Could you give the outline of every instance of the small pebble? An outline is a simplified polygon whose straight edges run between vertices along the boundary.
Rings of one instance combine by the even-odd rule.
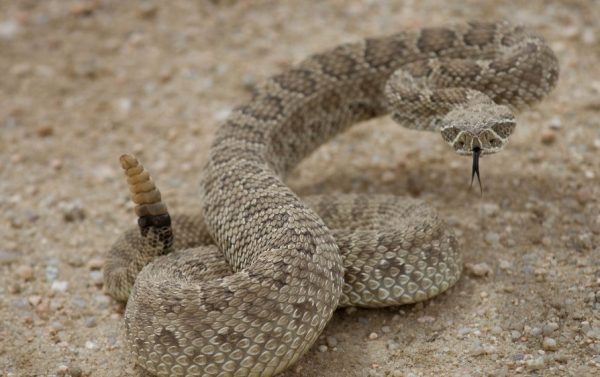
[[[249,92],[254,93],[257,89],[257,80],[255,76],[251,74],[245,74],[242,78],[243,85],[245,90]]]
[[[479,356],[485,354],[485,351],[480,342],[481,341],[475,340],[471,346],[470,353],[471,355],[475,356]]]
[[[540,337],[542,334],[542,329],[538,327],[527,328],[527,325],[526,327],[526,331],[529,336],[537,338]]]
[[[541,282],[543,282],[547,280],[548,272],[548,270],[543,268],[536,268],[534,271],[534,273],[536,281]]]
[[[25,281],[29,281],[33,279],[34,275],[34,271],[32,267],[28,265],[21,265],[16,268],[16,273],[18,277]]]
[[[80,1],[82,2],[77,2],[73,4],[70,8],[70,13],[75,16],[80,17],[87,17],[92,15],[94,11],[99,7],[99,3],[94,1]]]
[[[49,313],[50,309],[50,300],[46,299],[44,299],[35,307],[35,311],[40,317],[45,319],[48,318]]]
[[[50,161],[50,165],[53,170],[57,171],[62,169],[63,165],[63,161],[60,159],[53,159]]]
[[[373,332],[369,334],[368,339],[370,340],[374,340],[378,338],[380,336],[377,333]]]
[[[58,292],[61,293],[66,291],[68,287],[68,282],[66,281],[54,281],[51,286],[51,290],[54,292]]]
[[[391,328],[388,326],[383,326],[381,329],[382,333],[387,334],[391,332]]]
[[[593,195],[592,191],[588,188],[582,188],[576,191],[576,198],[577,202],[581,205],[584,205],[593,200]]]
[[[46,266],[45,273],[45,277],[47,282],[53,282],[57,279],[58,275],[58,267],[54,264],[48,264],[50,265]]]
[[[499,268],[506,271],[506,270],[510,270],[512,268],[512,264],[508,261],[504,260],[500,260],[499,263]]]
[[[386,171],[382,174],[381,179],[382,181],[387,183],[388,182],[392,182],[397,180],[396,174],[395,174],[391,171]]]
[[[22,287],[18,282],[14,282],[9,285],[8,289],[11,294],[18,294],[22,292]]]
[[[81,377],[83,373],[82,369],[80,367],[76,366],[69,366],[69,372],[71,376],[72,377]]]
[[[347,307],[345,310],[346,314],[352,314],[356,312],[357,310],[357,308],[355,307]]]
[[[90,350],[94,350],[98,348],[97,344],[91,341],[86,341],[85,344],[85,348]]]
[[[549,351],[556,351],[558,348],[557,343],[555,339],[549,337],[545,337],[543,340],[542,346],[544,350]]]
[[[21,78],[31,74],[32,70],[32,66],[26,63],[19,63],[14,65],[10,68],[10,73]]]
[[[497,377],[504,377],[508,376],[508,374],[509,370],[507,366],[502,366],[501,368],[494,371],[492,375],[492,376]]]
[[[492,232],[487,232],[484,238],[487,244],[488,243],[490,245],[498,245],[500,242],[500,236],[498,233]]]
[[[435,322],[436,318],[432,316],[422,316],[418,318],[417,317],[417,322],[420,323],[431,323]]]
[[[75,296],[71,298],[71,304],[75,307],[79,309],[85,308],[87,305],[86,301],[81,297],[79,296]]]
[[[94,301],[95,301],[98,308],[102,309],[106,309],[108,308],[110,304],[110,300],[107,296],[103,295],[97,295],[94,297]]]
[[[486,276],[491,275],[492,271],[491,267],[486,263],[484,261],[483,263],[479,263],[475,264],[467,263],[465,266],[470,275],[477,277],[482,277]]]
[[[7,265],[16,262],[21,258],[21,254],[16,252],[6,251],[0,250],[0,265]]]
[[[155,17],[158,12],[158,8],[157,5],[151,2],[144,2],[139,6],[138,13],[139,17],[143,19],[151,19]]]
[[[89,260],[87,264],[88,269],[93,270],[101,270],[104,264],[104,259],[100,258],[93,258]]]
[[[18,23],[14,20],[8,20],[6,21],[0,22],[0,39],[9,40],[13,39],[21,30],[21,28]]]
[[[54,129],[50,126],[45,125],[47,126],[42,126],[36,129],[36,132],[39,137],[48,137],[53,135],[54,131]]]
[[[398,349],[400,348],[398,342],[397,342],[393,340],[389,340],[386,346],[389,351],[393,351]]]
[[[23,298],[25,297],[21,297],[13,300],[12,305],[16,308],[20,309],[24,309],[28,308],[28,307],[33,304],[30,304],[29,299]]]
[[[546,324],[542,327],[542,331],[543,335],[547,336],[551,334],[559,328],[559,326],[557,323],[553,322],[548,322],[550,323]]]
[[[231,112],[231,110],[230,108],[226,108],[216,112],[213,114],[213,118],[216,122],[220,123],[227,119]]]
[[[510,333],[512,341],[517,341],[521,336],[522,334],[518,331],[514,330]]]
[[[524,359],[524,355],[520,353],[515,354],[511,355],[511,360],[516,361],[516,362],[520,361]]]
[[[320,352],[326,352],[328,351],[328,347],[325,345],[320,345],[318,348]]]
[[[65,327],[64,326],[61,322],[57,321],[52,321],[54,322],[50,323],[49,327],[51,330],[51,331],[55,332],[55,333],[59,331],[64,330]]]
[[[600,340],[600,329],[598,328],[593,328],[585,332],[586,336],[593,339],[598,340]]]
[[[593,28],[586,28],[583,30],[582,37],[582,41],[587,44],[593,44],[597,41],[595,33]]]
[[[97,323],[96,317],[94,316],[92,316],[85,319],[84,324],[85,327],[90,328],[96,327]]]
[[[92,284],[98,287],[102,287],[103,285],[103,272],[101,271],[90,271],[90,279]]]
[[[493,217],[499,213],[500,209],[500,207],[495,203],[483,203],[481,207],[483,214],[488,217]]]
[[[332,336],[327,336],[326,339],[327,346],[333,348],[337,346],[338,344],[338,342],[336,338]]]
[[[133,104],[133,103],[132,99],[123,97],[124,98],[120,98],[115,101],[117,109],[118,109],[121,114],[127,115],[131,111]]]
[[[549,125],[551,129],[556,130],[557,130],[561,129],[562,125],[561,117],[555,116],[552,118],[551,119]]]
[[[56,373],[57,373],[58,376],[65,376],[69,370],[68,366],[66,365],[60,365],[57,369]]]
[[[544,367],[545,363],[545,360],[543,356],[542,356],[529,360],[526,361],[526,365],[529,370],[538,370]]]
[[[59,208],[62,214],[64,222],[71,222],[80,221],[86,218],[86,214],[79,201],[74,201],[70,202],[62,202],[59,204]]]
[[[550,145],[554,143],[556,141],[557,137],[556,132],[552,130],[543,130],[541,136],[541,142],[546,145]]]
[[[569,359],[569,358],[567,354],[561,351],[560,351],[554,354],[554,360],[557,362],[562,363],[566,363]]]
[[[26,314],[21,317],[22,322],[28,325],[34,324],[33,323],[33,316],[29,314]]]
[[[376,369],[370,369],[367,373],[367,377],[384,377],[384,376],[383,372]]]

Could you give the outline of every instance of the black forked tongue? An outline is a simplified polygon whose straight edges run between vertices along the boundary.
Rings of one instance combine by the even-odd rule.
[[[480,178],[479,167],[479,159],[481,154],[481,150],[479,147],[475,147],[472,151],[473,155],[472,172],[472,178],[470,187],[472,187],[475,175],[477,176],[478,181],[480,188],[481,196],[483,193],[482,186]]]

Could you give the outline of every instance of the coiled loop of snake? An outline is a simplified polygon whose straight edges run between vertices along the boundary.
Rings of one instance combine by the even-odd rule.
[[[150,183],[136,185],[134,177],[145,174],[132,158],[123,157],[139,202],[140,231],[130,230],[112,247],[105,271],[106,288],[115,298],[128,301],[125,317],[128,343],[138,364],[155,375],[270,376],[283,370],[296,361],[313,344],[338,305],[382,306],[420,301],[444,291],[458,279],[462,265],[453,234],[429,207],[413,200],[373,195],[344,195],[300,199],[282,181],[288,171],[320,145],[352,124],[394,111],[394,119],[417,129],[442,131],[444,137],[458,153],[470,153],[469,148],[479,148],[483,154],[496,152],[503,147],[515,126],[511,110],[539,100],[554,87],[559,74],[556,57],[541,38],[507,23],[473,23],[446,28],[431,28],[344,45],[313,56],[293,68],[268,80],[247,104],[236,109],[218,131],[202,176],[201,191],[202,215],[169,217],[156,194],[137,194],[152,189]]]

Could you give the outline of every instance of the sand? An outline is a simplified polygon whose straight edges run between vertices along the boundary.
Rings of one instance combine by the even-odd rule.
[[[102,293],[102,265],[105,252],[123,230],[136,224],[117,156],[125,152],[134,152],[154,175],[172,212],[198,210],[198,180],[214,133],[231,108],[249,98],[253,85],[317,51],[365,37],[473,19],[507,19],[529,25],[545,36],[559,57],[562,75],[554,92],[541,104],[519,116],[517,130],[504,152],[481,159],[484,194],[469,189],[470,159],[455,155],[437,134],[402,129],[386,117],[361,124],[319,149],[295,170],[288,183],[300,194],[343,192],[391,193],[422,198],[437,208],[457,232],[465,257],[466,271],[456,287],[425,304],[374,310],[338,310],[315,346],[283,376],[587,376],[600,375],[600,168],[600,4],[596,1],[327,1],[63,1],[1,0],[0,11],[0,376],[129,376],[135,371],[124,342],[123,309]]]

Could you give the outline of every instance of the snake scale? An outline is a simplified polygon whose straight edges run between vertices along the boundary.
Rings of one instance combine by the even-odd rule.
[[[462,264],[456,238],[434,210],[418,200],[378,195],[328,195],[301,199],[284,184],[285,175],[321,144],[356,123],[392,112],[393,119],[406,127],[439,132],[457,153],[478,155],[501,151],[515,126],[514,111],[538,101],[554,87],[559,73],[557,58],[541,37],[523,27],[503,22],[472,22],[448,27],[428,28],[346,44],[313,56],[262,84],[248,103],[236,108],[216,132],[200,186],[202,214],[178,215],[171,218],[151,177],[133,156],[120,157],[136,207],[139,228],[128,230],[110,250],[104,270],[106,291],[118,301],[127,301],[125,317],[127,343],[137,363],[149,374],[163,376],[273,376],[290,366],[311,347],[338,306],[377,307],[417,302],[431,298],[452,286],[460,276]]]

